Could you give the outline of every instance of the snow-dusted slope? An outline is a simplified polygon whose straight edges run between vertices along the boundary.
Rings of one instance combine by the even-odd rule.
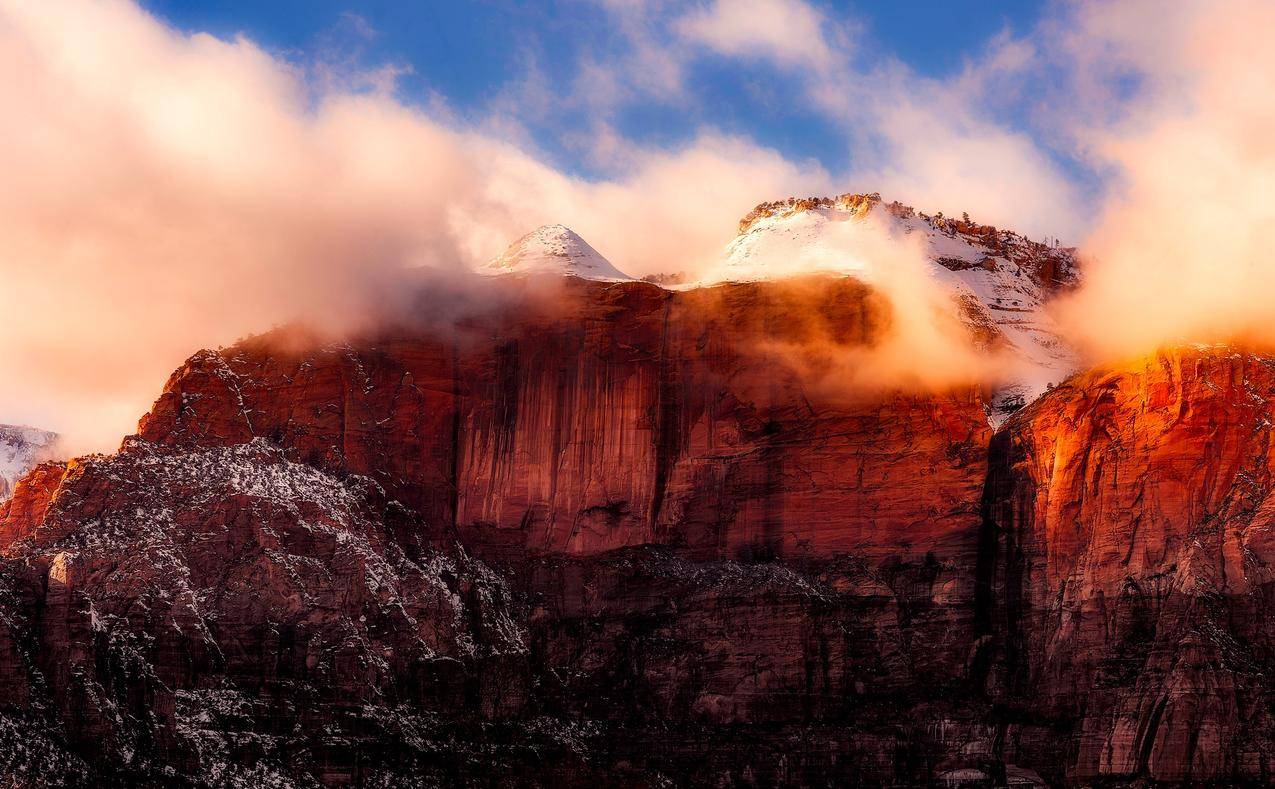
[[[481,269],[481,273],[492,275],[507,274],[550,274],[569,275],[587,279],[609,281],[627,281],[633,279],[617,269],[604,257],[572,230],[560,224],[543,226],[516,241],[500,256]]]
[[[59,437],[56,433],[23,426],[0,425],[0,500],[7,498],[12,490],[14,484],[32,467],[55,456]]]
[[[1074,370],[1076,358],[1043,305],[1056,293],[1073,285],[1077,276],[1073,249],[1029,241],[1021,235],[968,221],[929,216],[897,203],[884,203],[878,195],[849,195],[834,198],[793,199],[760,205],[740,222],[740,234],[728,245],[722,265],[706,281],[747,281],[821,272],[854,276],[871,283],[891,257],[883,241],[919,242],[930,265],[930,275],[952,293],[964,319],[1005,347],[1016,361],[1013,376],[996,395],[990,417],[994,425]]]

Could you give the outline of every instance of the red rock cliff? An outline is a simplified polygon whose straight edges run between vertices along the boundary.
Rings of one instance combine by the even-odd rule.
[[[395,335],[295,354],[279,353],[269,336],[218,353],[201,352],[174,375],[139,431],[145,441],[185,446],[228,445],[262,437],[287,448],[296,459],[330,471],[369,475],[436,525],[451,524],[469,541],[556,553],[589,554],[629,545],[659,543],[714,556],[764,555],[827,556],[842,552],[923,556],[970,532],[989,433],[976,389],[938,396],[828,397],[767,350],[774,343],[833,342],[851,348],[875,341],[888,317],[867,288],[849,279],[803,284],[738,285],[674,294],[640,282],[610,285],[576,282],[561,306],[513,311],[469,327],[471,335],[456,344]]]
[[[871,346],[889,326],[889,315],[862,284],[832,281],[736,285],[677,294],[639,283],[569,283],[566,291],[471,319],[454,335],[404,329],[331,346],[279,332],[188,360],[118,455],[41,469],[0,510],[0,688],[0,736],[35,743],[7,771],[126,782],[173,774],[196,781],[396,783],[414,775],[436,783],[653,784],[921,784],[978,771],[989,781],[1270,781],[1272,643],[1268,453],[1275,377],[1268,358],[1221,349],[1178,351],[1122,369],[1093,371],[1061,385],[991,436],[977,390],[934,395],[845,391],[818,375],[825,352]],[[807,354],[799,367],[774,349]]]
[[[1015,417],[992,447],[994,472],[988,488],[989,544],[996,540],[997,560],[985,562],[983,612],[1003,651],[987,682],[997,697],[1025,699],[1032,711],[1070,721],[1075,740],[1067,774],[1079,782],[1107,776],[1175,781],[1266,781],[1272,776],[1272,660],[1275,656],[1275,564],[1272,427],[1275,404],[1275,363],[1270,358],[1219,347],[1171,351],[1122,367],[1079,375]]]

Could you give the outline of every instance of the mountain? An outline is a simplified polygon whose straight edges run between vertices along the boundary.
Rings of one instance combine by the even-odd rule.
[[[462,335],[388,328],[338,344],[302,343],[286,329],[188,359],[117,454],[38,466],[0,509],[0,769],[20,784],[433,785],[1267,785],[1275,778],[1275,605],[1274,498],[1275,359],[1234,347],[1189,347],[1073,376],[992,429],[982,391],[847,393],[812,384],[812,365],[778,362],[769,349],[814,335],[868,348],[888,329],[889,311],[871,285],[852,277],[738,282],[685,290],[568,277],[557,298],[471,316]],[[492,280],[516,294],[523,282]]]
[[[817,272],[855,277],[874,285],[890,274],[881,268],[895,263],[879,252],[881,234],[901,244],[917,244],[929,266],[927,273],[952,299],[966,323],[977,330],[985,343],[1008,351],[1015,365],[993,401],[992,416],[994,425],[1076,370],[1078,360],[1044,306],[1055,296],[1073,287],[1079,280],[1074,249],[1030,240],[1014,232],[972,222],[968,217],[958,220],[923,213],[897,202],[887,203],[874,194],[843,194],[835,198],[796,198],[760,204],[739,222],[739,235],[727,247],[722,265],[708,277],[713,281],[756,281]]]
[[[990,567],[977,608],[981,631],[989,635],[984,684],[992,697],[1051,720],[1078,722],[1069,741],[1072,778],[1119,776],[1190,784],[1270,784],[1275,777],[1269,757],[1274,728],[1275,615],[1270,606],[1275,587],[1275,461],[1269,453],[1275,397],[1275,358],[1223,345],[1171,349],[1121,366],[1083,372],[1015,416],[992,441],[983,511],[989,531],[984,566]]]
[[[41,462],[53,458],[58,452],[59,434],[29,427],[0,424],[0,502],[8,497],[15,482],[29,470]]]
[[[566,275],[601,281],[627,281],[633,279],[617,269],[574,231],[559,224],[542,226],[516,241],[501,255],[480,269],[480,273],[491,275],[509,274]]]
[[[759,204],[740,221],[738,236],[724,249],[721,262],[685,288],[732,282],[771,281],[812,274],[851,277],[878,287],[895,262],[880,253],[882,233],[896,249],[917,244],[928,265],[927,274],[950,299],[954,309],[980,345],[1002,352],[1010,364],[987,406],[993,427],[1078,369],[1078,357],[1063,337],[1046,307],[1052,298],[1073,288],[1080,281],[1074,248],[1032,241],[1017,233],[973,222],[967,216],[959,220],[924,213],[897,202],[886,203],[879,194],[847,194],[834,197],[793,198]],[[549,225],[528,233],[480,271],[487,274],[552,274],[604,281],[631,281],[574,232],[562,225]]]
[[[16,703],[4,713],[49,744],[32,762],[94,779],[139,780],[166,766],[199,781],[229,775],[245,782],[344,776],[364,783],[513,781],[524,775],[539,783],[706,781],[725,775],[704,752],[754,771],[813,770],[853,736],[864,766],[893,747],[845,727],[844,706],[861,682],[877,708],[917,692],[916,682],[955,682],[972,636],[974,579],[959,570],[976,563],[977,506],[990,434],[977,391],[838,406],[804,390],[798,375],[777,366],[758,340],[793,335],[795,308],[810,297],[781,283],[752,283],[676,293],[644,283],[603,284],[572,278],[561,300],[475,318],[465,343],[448,336],[391,334],[300,350],[287,337],[269,336],[189,359],[118,454],[49,467],[25,479],[0,519],[0,578],[7,578],[11,628],[0,632],[0,674]],[[866,285],[845,278],[825,282],[821,314],[848,343],[872,343],[881,315]],[[813,732],[823,743],[785,769],[773,754]],[[940,650],[899,650],[901,643],[939,640],[944,633],[961,634]],[[919,610],[934,585],[951,604]],[[917,608],[901,623],[894,610]]]

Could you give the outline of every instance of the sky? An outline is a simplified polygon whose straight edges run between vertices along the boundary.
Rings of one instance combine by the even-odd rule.
[[[1275,290],[1275,110],[1268,77],[1275,72],[1275,5],[1268,0],[1062,0],[1039,3],[833,3],[822,0],[564,0],[560,2],[192,2],[177,0],[0,0],[0,286],[0,422],[38,425],[68,434],[73,451],[113,449],[149,406],[170,373],[195,352],[298,319],[339,335],[364,328],[406,309],[404,271],[441,294],[437,306],[479,297],[471,270],[538,225],[564,223],[630,275],[711,271],[753,205],[786,197],[875,191],[925,211],[958,215],[1080,248],[1084,285],[1056,307],[1070,342],[1093,364],[1145,354],[1166,343],[1238,341],[1275,346],[1267,294]]]
[[[427,105],[440,98],[467,119],[481,118],[498,109],[514,116],[560,168],[586,175],[599,175],[601,168],[572,134],[588,136],[592,107],[552,108],[542,113],[517,105],[518,85],[529,79],[537,80],[536,88],[566,102],[578,92],[581,64],[605,61],[631,47],[621,15],[592,0],[517,2],[510,0],[463,0],[459,2],[354,2],[350,0],[283,0],[265,3],[234,0],[213,3],[184,0],[146,0],[144,6],[179,29],[208,31],[226,38],[240,33],[283,55],[303,59],[323,50],[340,50],[338,57],[359,59],[364,65],[391,64],[404,70],[397,81],[398,95],[405,101]],[[733,134],[744,134],[791,157],[816,159],[834,171],[846,168],[855,153],[839,126],[789,100],[791,74],[705,57],[691,66],[685,80],[688,97],[646,92],[616,109],[611,120],[617,133],[637,143],[665,145],[692,137],[706,123]],[[995,38],[1033,29],[1047,4],[1031,0],[993,0],[971,3],[920,0],[916,2],[814,3],[829,24],[848,28],[847,52],[858,62],[897,60],[922,76],[939,79],[958,74],[968,61],[979,59]],[[631,3],[653,7],[670,16],[693,5],[647,2]],[[738,13],[758,13],[745,2]]]

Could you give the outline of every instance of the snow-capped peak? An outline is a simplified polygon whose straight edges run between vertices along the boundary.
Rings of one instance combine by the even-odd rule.
[[[574,276],[586,279],[609,281],[628,281],[634,279],[616,268],[574,231],[560,224],[542,226],[514,243],[501,255],[482,268],[480,273],[491,275],[510,274],[553,274]]]
[[[58,434],[36,428],[0,424],[0,502],[8,497],[14,485],[28,470],[42,462],[53,459],[57,454],[60,438]]]
[[[856,228],[872,223],[894,235],[919,240],[927,259],[951,271],[1005,268],[1017,271],[1048,291],[1071,284],[1076,280],[1075,250],[1050,243],[1035,242],[1017,233],[974,222],[966,214],[962,219],[946,218],[941,212],[930,216],[898,202],[885,202],[878,193],[866,194],[844,194],[834,198],[796,198],[760,204],[739,222],[739,235],[726,247],[724,263],[715,275],[717,279],[742,281],[774,278],[819,272],[871,275],[870,265],[854,246],[866,233],[856,233]]]
[[[855,277],[873,285],[883,274],[889,258],[878,253],[882,237],[918,244],[929,265],[929,275],[950,294],[964,320],[1017,358],[1016,371],[995,396],[990,417],[994,426],[1075,369],[1075,353],[1065,342],[1044,305],[1056,293],[1075,284],[1078,276],[1074,249],[1032,241],[1016,233],[971,221],[921,213],[898,202],[885,203],[879,194],[848,194],[833,198],[791,199],[761,204],[740,221],[739,235],[726,247],[721,265],[703,282],[763,280],[818,273]]]

